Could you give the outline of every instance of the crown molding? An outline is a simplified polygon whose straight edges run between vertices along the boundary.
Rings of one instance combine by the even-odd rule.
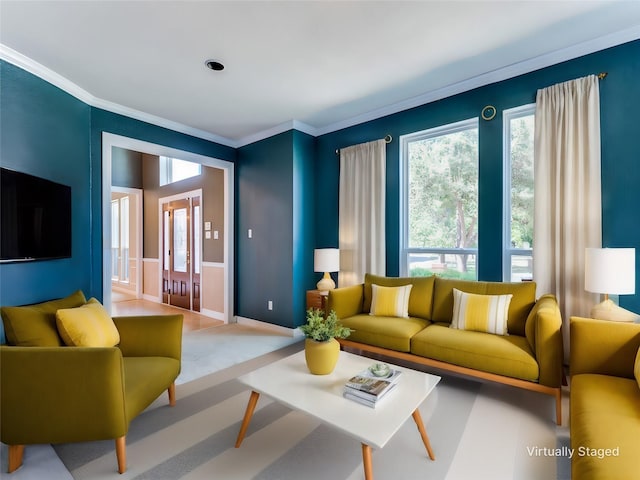
[[[615,46],[640,39],[640,25],[632,28],[587,41],[582,43],[523,61],[441,88],[353,117],[316,129],[316,135],[319,136],[380,118],[423,105],[487,85],[528,73]]]
[[[441,88],[322,127],[314,127],[297,120],[291,120],[244,137],[239,140],[234,140],[108,101],[96,97],[69,80],[41,64],[0,43],[0,58],[29,72],[50,83],[91,106],[172,130],[233,148],[238,148],[293,129],[316,137],[370,121],[423,105],[493,83],[508,79],[621,44],[640,39],[640,25],[628,29],[591,40],[467,79],[463,81]]]
[[[1,43],[0,44],[0,58],[36,76],[57,87],[81,101],[93,107],[102,109],[161,127],[234,148],[237,148],[237,142],[224,137],[160,117],[143,112],[108,101],[96,97],[76,84],[45,66]]]
[[[265,130],[247,136],[238,141],[238,147],[242,147],[250,144],[285,132],[294,129],[310,135],[316,137],[318,136],[318,132],[316,128],[297,120],[291,120]]]

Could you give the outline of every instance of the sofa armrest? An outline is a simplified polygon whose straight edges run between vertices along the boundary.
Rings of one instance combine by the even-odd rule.
[[[539,384],[556,388],[562,385],[564,355],[563,350],[563,342],[561,329],[562,325],[562,319],[556,296],[547,293],[538,299],[527,319],[525,326],[526,336],[534,353],[537,362],[539,366]]]
[[[339,288],[329,291],[327,307],[328,311],[334,310],[339,319],[349,317],[361,313],[364,299],[364,284],[360,284],[352,286]]]
[[[570,338],[571,342],[570,359],[570,371],[571,375],[587,373],[610,375],[629,378],[634,378],[633,370],[635,357],[640,346],[640,324],[617,322],[577,317],[570,317]]]
[[[114,322],[120,334],[120,342],[119,347],[124,357],[136,357],[157,356],[173,358],[180,361],[181,359],[183,314],[176,315],[153,315],[113,317]]]
[[[124,380],[122,354],[117,347],[105,348],[71,347],[24,347],[2,346],[0,350],[0,433],[2,442],[12,445],[71,442],[116,438],[125,435],[128,427],[124,401]]]

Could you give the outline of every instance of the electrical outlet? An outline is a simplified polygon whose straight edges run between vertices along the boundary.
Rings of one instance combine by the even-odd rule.
[[[220,239],[219,238],[219,231],[215,230],[214,233],[213,239],[214,238],[216,240]]]
[[[268,310],[273,310],[273,301],[269,300],[268,303]]]
[[[248,238],[252,238],[252,229],[248,229]]]

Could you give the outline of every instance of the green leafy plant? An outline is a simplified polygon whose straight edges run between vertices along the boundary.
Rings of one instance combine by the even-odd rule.
[[[322,311],[316,308],[307,310],[306,324],[299,327],[307,338],[322,342],[327,341],[333,338],[347,338],[353,330],[339,323],[336,313],[332,310],[325,319]]]

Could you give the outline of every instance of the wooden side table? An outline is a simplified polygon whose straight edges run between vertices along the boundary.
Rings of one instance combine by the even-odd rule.
[[[307,309],[315,308],[321,310],[326,313],[327,302],[328,296],[328,292],[322,292],[318,290],[310,290],[306,292],[306,303]]]

